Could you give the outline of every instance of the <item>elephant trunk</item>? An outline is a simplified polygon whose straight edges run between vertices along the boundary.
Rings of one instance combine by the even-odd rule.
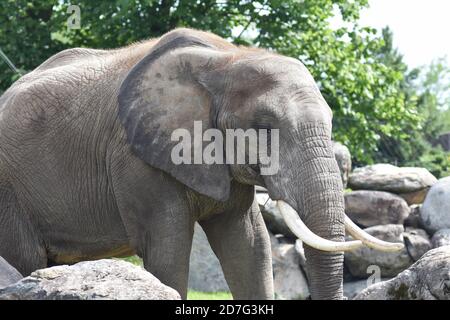
[[[345,242],[345,222],[343,188],[339,170],[331,144],[330,129],[326,124],[316,123],[308,123],[300,126],[297,138],[290,140],[295,142],[297,148],[292,148],[284,153],[286,162],[282,164],[278,182],[290,181],[286,187],[289,191],[281,190],[278,199],[278,205],[283,217],[290,228],[304,244],[307,261],[307,269],[311,295],[312,299],[343,299],[343,251],[354,249],[363,245],[360,240]]]
[[[336,161],[331,143],[330,131],[327,127],[315,124],[310,126],[306,125],[302,130],[301,136],[305,139],[301,144],[301,156],[302,168],[299,178],[301,184],[297,201],[304,218],[305,223],[313,233],[328,240],[342,243],[345,239],[345,221],[343,187],[338,166]],[[305,252],[307,263],[308,277],[310,284],[311,298],[316,299],[343,299],[343,252],[330,252],[320,250],[305,244]],[[360,247],[360,243],[355,243],[355,247]]]
[[[364,245],[383,251],[396,251],[404,248],[402,243],[388,243],[375,238],[365,232],[358,227],[345,215],[344,204],[343,187],[339,169],[333,153],[330,128],[325,124],[312,122],[301,126],[298,137],[289,141],[296,141],[298,148],[287,147],[283,148],[284,161],[281,165],[280,175],[274,179],[266,179],[267,188],[273,199],[278,199],[278,204],[280,211],[288,226],[292,231],[305,245],[305,250],[311,295],[313,299],[343,299],[343,251],[352,250]],[[356,240],[344,242],[346,229]]]

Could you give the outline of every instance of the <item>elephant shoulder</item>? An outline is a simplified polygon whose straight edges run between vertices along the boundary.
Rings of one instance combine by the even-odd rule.
[[[52,56],[45,61],[33,71],[41,71],[59,67],[64,66],[70,64],[77,63],[77,64],[81,61],[85,61],[94,58],[105,56],[109,54],[109,51],[105,50],[100,50],[84,48],[71,48],[62,51]]]
[[[5,131],[7,127],[16,133],[30,131],[36,133],[36,130],[49,126],[49,122],[57,118],[64,119],[74,111],[73,104],[68,101],[75,100],[75,95],[81,91],[76,88],[77,78],[76,72],[79,72],[76,66],[66,65],[59,68],[37,69],[23,76],[12,85],[0,98],[0,130]]]
[[[42,121],[46,119],[56,117],[69,119],[71,115],[74,116],[83,111],[83,107],[89,104],[90,97],[102,97],[101,89],[107,81],[108,77],[113,78],[114,69],[111,63],[113,55],[111,51],[75,48],[63,51],[51,57],[37,68],[21,77],[0,98],[0,114],[13,113],[15,118],[23,118],[21,123],[27,123],[26,119]]]

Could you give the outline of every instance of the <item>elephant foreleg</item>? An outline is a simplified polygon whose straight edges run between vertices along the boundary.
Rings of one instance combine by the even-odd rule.
[[[135,157],[131,158],[115,163],[114,191],[121,216],[130,239],[131,246],[143,259],[145,269],[149,271],[163,283],[178,291],[182,298],[186,298],[187,292],[189,261],[194,226],[194,222],[188,208],[188,202],[181,196],[168,197],[167,195],[180,195],[185,194],[185,187],[157,171]]]
[[[151,225],[144,234],[144,248],[143,253],[144,267],[163,283],[178,291],[183,299],[187,299],[187,292],[190,254],[192,242],[194,223],[187,215],[176,213],[165,212],[159,215],[159,218],[153,219]]]
[[[18,202],[13,191],[7,183],[1,181],[0,186],[0,255],[19,271],[22,275],[27,276],[32,272],[39,269],[47,267],[47,253],[43,242],[39,237],[26,212],[21,207]]]
[[[273,299],[274,295],[273,290],[273,280],[271,254],[270,239],[257,203],[254,201],[252,207],[245,212],[225,212],[208,220],[199,222],[206,234],[212,248],[220,262],[226,279],[232,293],[234,299]]]

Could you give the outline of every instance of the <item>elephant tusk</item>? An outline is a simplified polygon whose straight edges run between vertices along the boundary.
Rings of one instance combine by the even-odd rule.
[[[345,214],[345,227],[347,232],[354,238],[360,240],[367,246],[371,248],[386,252],[391,252],[398,251],[404,248],[403,243],[394,243],[383,241],[372,236],[360,228]]]
[[[290,230],[302,241],[309,246],[316,249],[324,251],[336,252],[353,250],[358,248],[363,245],[362,241],[357,240],[353,241],[345,242],[340,242],[332,241],[322,238],[315,234],[303,223],[298,214],[291,206],[282,200],[278,200],[277,204],[282,216]]]

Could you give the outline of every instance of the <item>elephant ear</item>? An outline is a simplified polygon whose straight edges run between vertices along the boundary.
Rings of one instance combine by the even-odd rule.
[[[229,198],[231,177],[227,164],[194,164],[194,157],[191,153],[192,164],[175,164],[171,157],[172,151],[179,141],[172,141],[171,136],[175,129],[185,129],[190,134],[192,145],[194,140],[194,121],[201,121],[203,132],[208,129],[213,127],[211,118],[214,113],[212,109],[213,98],[205,87],[202,79],[208,78],[208,72],[225,61],[228,54],[218,50],[214,47],[198,38],[184,35],[178,36],[171,35],[162,38],[148,54],[134,66],[122,83],[119,94],[119,117],[125,129],[127,136],[127,140],[135,154],[147,163],[168,173],[185,185],[198,192],[217,200],[224,201]],[[196,145],[191,150],[200,147]],[[195,134],[199,134],[197,128]]]

